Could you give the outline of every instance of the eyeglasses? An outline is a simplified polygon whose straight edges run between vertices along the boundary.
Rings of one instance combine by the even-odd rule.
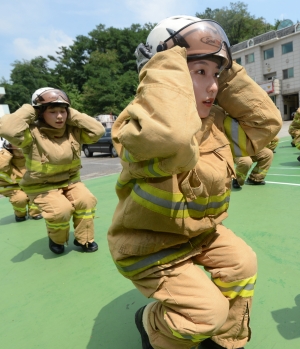
[[[232,59],[230,49],[229,50],[230,44],[226,34],[221,26],[216,22],[212,20],[198,20],[200,21],[193,22],[176,31],[169,29],[167,29],[171,35],[157,47],[157,52],[169,49],[177,45],[181,47],[185,47],[187,50],[187,59],[191,60],[211,55],[216,55],[224,58],[226,60],[222,69],[226,68],[229,69],[232,65]]]
[[[66,103],[70,105],[71,103],[69,98],[65,92],[61,90],[57,89],[50,89],[52,90],[47,90],[38,95],[37,96],[32,103],[36,105],[39,104],[46,104],[55,102],[58,103]]]

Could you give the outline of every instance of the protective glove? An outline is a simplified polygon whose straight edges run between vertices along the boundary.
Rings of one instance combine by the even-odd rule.
[[[142,43],[140,43],[137,47],[134,53],[137,59],[136,60],[138,72],[140,72],[140,71],[147,62],[153,57],[153,52],[152,54],[148,46],[146,46]]]

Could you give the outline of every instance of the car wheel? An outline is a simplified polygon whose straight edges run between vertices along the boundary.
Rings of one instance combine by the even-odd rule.
[[[113,147],[115,146],[111,146],[110,148],[110,152],[112,157],[118,157],[118,154],[115,148]]]
[[[84,146],[83,151],[86,157],[92,157],[93,156],[93,152],[91,152],[86,146],[85,148]]]

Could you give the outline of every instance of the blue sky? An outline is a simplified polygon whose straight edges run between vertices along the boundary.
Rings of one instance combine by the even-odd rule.
[[[148,22],[153,23],[170,16],[181,14],[194,15],[198,12],[204,12],[207,7],[212,9],[229,7],[231,2],[237,1],[217,0],[206,1],[192,0],[70,0],[3,0],[0,5],[0,77],[8,80],[12,69],[11,64],[15,61],[29,60],[38,56],[47,57],[48,54],[54,55],[59,46],[70,46],[77,35],[86,35],[100,24],[121,28],[128,27],[134,23],[144,24]],[[274,24],[275,19],[290,19],[295,23],[300,20],[300,0],[252,0],[243,2],[248,5],[248,10],[251,15],[265,18],[267,22]]]

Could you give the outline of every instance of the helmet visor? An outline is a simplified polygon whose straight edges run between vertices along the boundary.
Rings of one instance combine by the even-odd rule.
[[[65,92],[61,90],[57,89],[50,89],[52,90],[47,90],[38,95],[37,96],[32,103],[36,105],[40,104],[59,103],[65,103],[69,105],[71,104],[70,100]]]
[[[187,25],[176,32],[173,30],[167,28],[168,32],[172,35],[158,46],[158,51],[167,50],[177,45],[181,47],[185,47],[187,51],[188,60],[202,58],[206,56],[215,55],[223,58],[223,62],[221,69],[229,69],[232,65],[232,57],[229,49],[230,45],[229,41],[222,27],[217,22],[210,20],[200,20]]]

